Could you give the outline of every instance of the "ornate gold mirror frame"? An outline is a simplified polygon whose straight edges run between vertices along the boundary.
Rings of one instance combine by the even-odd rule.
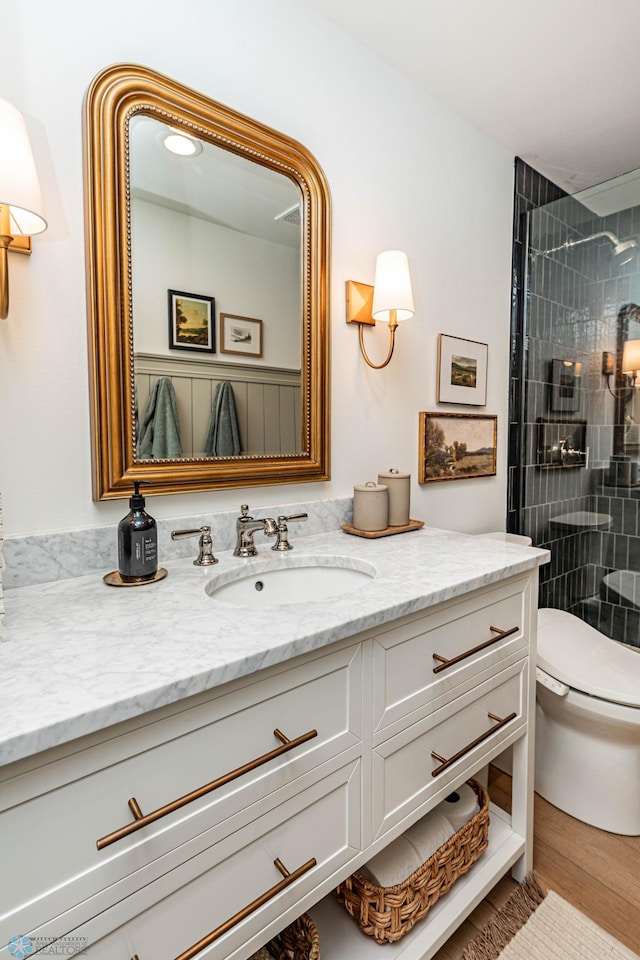
[[[227,487],[329,480],[329,341],[328,298],[330,251],[330,196],[324,176],[313,156],[299,143],[145,67],[123,63],[103,70],[94,80],[88,92],[85,107],[85,193],[93,480],[94,500],[127,497],[136,478],[152,481],[148,493],[169,494]],[[131,256],[131,199],[129,185],[129,129],[131,119],[140,114],[154,118],[288,177],[299,189],[301,197],[302,243],[302,277],[301,452],[281,455],[254,455],[151,460],[136,459],[135,394],[133,360],[133,302]]]

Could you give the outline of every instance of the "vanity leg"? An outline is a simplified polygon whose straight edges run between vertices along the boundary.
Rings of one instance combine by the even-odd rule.
[[[513,744],[512,795],[512,827],[514,831],[525,839],[525,850],[523,854],[515,864],[511,872],[513,877],[520,883],[533,867],[533,737],[528,732]]]

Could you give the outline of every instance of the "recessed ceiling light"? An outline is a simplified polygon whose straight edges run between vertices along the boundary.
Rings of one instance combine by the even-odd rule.
[[[187,157],[194,156],[202,152],[202,145],[200,141],[181,132],[172,131],[163,138],[163,144],[167,150],[177,155]]]

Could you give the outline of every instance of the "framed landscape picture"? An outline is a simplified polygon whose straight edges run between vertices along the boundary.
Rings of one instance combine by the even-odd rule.
[[[459,338],[439,333],[438,347],[437,402],[485,406],[486,401],[488,344]]]
[[[433,412],[419,412],[419,483],[491,476],[496,475],[497,433],[497,417],[493,415],[475,414],[460,414]]]
[[[223,353],[246,355],[256,357],[262,357],[262,320],[236,315],[220,313],[221,332],[220,336],[221,342],[220,348]]]
[[[174,349],[215,353],[215,298],[169,289],[168,294],[169,334],[169,348]]]

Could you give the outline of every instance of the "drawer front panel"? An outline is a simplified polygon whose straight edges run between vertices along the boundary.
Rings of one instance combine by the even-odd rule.
[[[375,749],[373,756],[374,775],[373,834],[376,839],[427,803],[437,802],[450,792],[449,785],[460,782],[481,766],[489,753],[493,755],[505,746],[505,741],[526,725],[528,668],[526,661],[520,661],[503,672]]]
[[[465,689],[493,674],[521,655],[528,645],[523,629],[528,617],[524,582],[517,582],[484,592],[482,596],[449,605],[436,613],[413,619],[374,637],[374,728],[379,734],[378,738],[393,735],[405,721],[415,722],[426,709],[435,710],[453,696],[458,696]]]
[[[12,785],[14,797],[21,792],[23,799],[0,813],[0,835],[5,861],[20,863],[26,843],[43,852],[36,870],[4,871],[0,880],[0,935],[33,928],[116,883],[124,888],[113,892],[111,902],[177,865],[184,844],[184,858],[200,852],[205,833],[215,827],[214,843],[292,794],[302,776],[321,776],[319,766],[360,743],[360,648],[349,647],[253,683],[244,683],[229,693],[60,761],[67,768],[57,788],[42,794],[40,783],[51,781],[51,770],[34,770]],[[145,816],[284,745],[273,731],[278,730],[290,740],[316,730],[314,737],[183,805],[99,851],[95,842],[135,820],[126,802],[133,796]],[[111,905],[107,893],[97,909]]]
[[[224,960],[243,943],[256,937],[256,950],[267,938],[264,927],[357,855],[360,843],[360,763],[355,761],[241,831],[237,839],[240,847],[228,855],[229,841],[218,844],[72,933],[82,939],[89,960],[128,960],[135,955],[141,960],[173,960],[222,928],[223,932],[197,952],[198,960]],[[288,872],[301,874],[290,884],[274,862],[277,858]]]

